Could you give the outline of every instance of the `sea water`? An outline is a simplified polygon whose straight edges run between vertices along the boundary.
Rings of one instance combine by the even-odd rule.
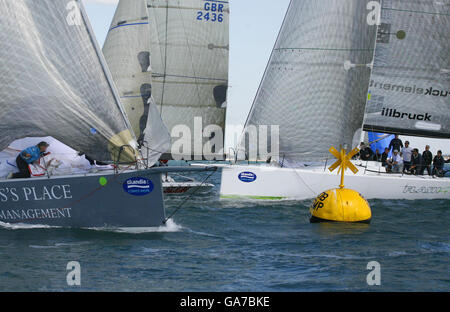
[[[220,173],[215,173],[209,180],[217,186],[209,195],[193,195],[165,227],[127,231],[116,229],[72,229],[0,224],[0,291],[244,291],[450,291],[449,259],[450,253],[450,200],[370,200],[373,217],[371,225],[355,224],[310,224],[308,208],[312,201],[247,201],[219,200]],[[69,286],[67,282],[67,263],[77,261],[80,265],[80,285]],[[369,285],[366,278],[372,271],[368,264],[374,260],[380,264],[380,285]],[[168,196],[166,202],[168,215],[184,202],[184,196]],[[201,181],[210,173],[192,175]]]

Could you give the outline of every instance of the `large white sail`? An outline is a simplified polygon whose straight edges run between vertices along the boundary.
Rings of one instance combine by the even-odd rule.
[[[0,5],[1,18],[0,23],[0,108],[0,150],[4,149],[14,140],[25,137],[34,137],[51,136],[77,150],[85,153],[98,160],[116,160],[119,148],[124,145],[136,146],[136,140],[130,129],[129,122],[124,114],[102,55],[92,34],[80,0],[1,0]],[[130,152],[129,156],[134,157],[133,149],[127,148],[123,151],[122,156]]]
[[[194,117],[202,117],[203,126],[210,125],[217,125],[224,128],[225,123],[226,101],[228,81],[229,37],[229,6],[228,1],[194,0],[148,0],[148,6],[150,30],[150,48],[151,66],[153,73],[153,95],[159,109],[164,122],[170,131],[177,125],[187,125],[191,130],[192,142],[194,133]],[[209,139],[205,137],[204,142]]]
[[[382,0],[380,24],[377,39],[373,70],[370,81],[369,96],[367,104],[364,125],[366,131],[390,132],[400,134],[446,138],[450,138],[450,5],[449,1],[421,0]]]
[[[371,12],[368,0],[323,0],[319,1],[295,0],[291,2],[257,94],[246,123],[246,130],[249,126],[272,125],[279,125],[279,156],[286,166],[296,166],[299,162],[324,159],[329,155],[328,151],[331,146],[347,145],[351,147],[353,136],[362,123],[370,73],[370,67],[365,65],[372,62],[376,31],[376,25],[368,24],[368,16]],[[241,148],[247,144],[247,140],[242,138]],[[271,151],[271,141],[269,140],[267,149]],[[252,154],[251,150],[247,149],[248,154]]]
[[[147,11],[146,0],[120,0],[104,45],[103,50],[108,65],[118,89],[121,100],[139,143],[144,146],[149,148],[149,162],[152,163],[158,159],[162,153],[169,152],[170,136],[162,121],[158,110],[152,98],[152,80],[150,66],[150,34]],[[143,153],[147,156],[144,148]]]

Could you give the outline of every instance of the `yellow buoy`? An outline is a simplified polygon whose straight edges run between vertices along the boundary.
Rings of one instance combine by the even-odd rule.
[[[344,174],[347,167],[355,173],[359,170],[349,161],[360,150],[356,148],[346,155],[344,148],[339,152],[333,147],[329,150],[339,160],[328,169],[332,171],[338,167],[341,174],[341,182],[338,188],[326,191],[320,194],[314,201],[310,208],[311,217],[310,220],[311,223],[324,222],[357,222],[370,223],[371,217],[371,211],[369,203],[357,192],[353,190],[344,188]]]
[[[360,222],[369,223],[371,219],[371,210],[367,201],[357,192],[353,190],[344,188],[338,188],[323,192],[317,197],[310,208],[311,217],[310,221],[312,223],[328,221],[341,222]]]

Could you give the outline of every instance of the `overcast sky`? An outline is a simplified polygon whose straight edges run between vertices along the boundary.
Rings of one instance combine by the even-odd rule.
[[[231,130],[233,125],[239,125],[244,123],[254,98],[262,76],[288,6],[290,0],[230,0],[230,7],[231,12],[230,19],[230,87],[228,97],[227,126]],[[102,47],[115,11],[118,0],[83,0],[98,41]],[[233,132],[228,131],[226,137],[226,146],[235,146]]]

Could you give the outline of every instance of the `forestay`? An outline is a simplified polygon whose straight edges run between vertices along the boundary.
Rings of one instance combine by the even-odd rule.
[[[285,166],[297,166],[300,162],[325,159],[329,155],[328,150],[331,146],[347,145],[351,147],[353,136],[362,123],[370,71],[369,65],[372,61],[377,26],[368,24],[368,16],[371,11],[367,0],[325,0],[319,1],[297,0],[291,2],[257,94],[246,123],[246,130],[249,126],[272,125],[279,125],[279,158],[283,161]],[[244,137],[241,141],[241,149],[247,144]],[[267,150],[271,150],[271,141],[269,140]],[[254,151],[247,149],[247,154],[251,155]]]
[[[103,50],[108,65],[118,89],[121,100],[139,143],[144,146],[149,148],[149,163],[155,162],[161,154],[169,150],[170,138],[169,134],[161,119],[159,112],[152,97],[152,81],[150,65],[150,34],[147,11],[146,0],[120,0],[104,45]],[[144,147],[143,151],[145,158],[147,155]]]
[[[384,0],[381,11],[381,23],[378,30],[373,72],[371,78],[364,124],[364,129],[368,131],[390,132],[409,135],[450,138],[450,56],[450,6],[448,1],[422,0]]]
[[[129,123],[123,112],[108,71],[104,65],[104,60],[90,29],[81,1],[57,0],[16,0],[12,1],[0,1],[0,10],[2,17],[0,21],[0,58],[1,62],[0,83],[0,127],[2,135],[0,137],[0,151],[16,139],[37,136],[51,136],[79,151],[83,152],[98,160],[111,160],[117,158],[119,146],[126,145],[136,148],[136,141],[130,129]],[[128,147],[122,154],[134,159],[134,151]]]
[[[191,131],[192,139],[194,135],[194,117],[202,117],[203,126],[210,125],[217,125],[223,128],[225,124],[226,102],[228,81],[229,37],[229,1],[188,0],[148,0],[149,23],[150,27],[150,44],[151,66],[153,73],[153,96],[161,113],[164,122],[171,132],[176,125],[187,125]],[[203,142],[209,139],[205,138]]]

